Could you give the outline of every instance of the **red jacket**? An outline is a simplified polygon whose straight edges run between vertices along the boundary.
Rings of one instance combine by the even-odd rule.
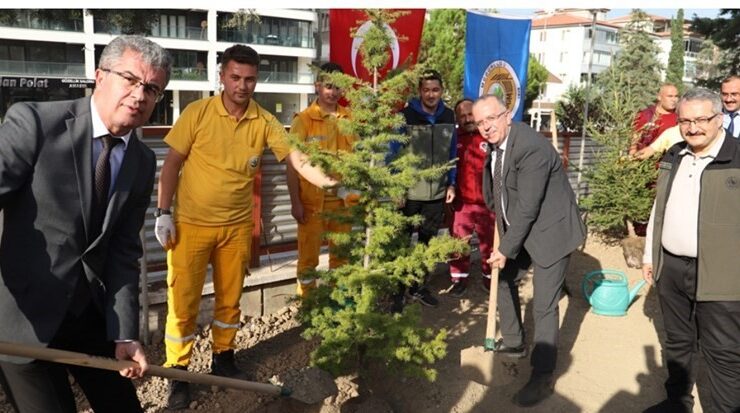
[[[465,203],[480,204],[485,204],[482,188],[482,178],[483,168],[487,150],[487,141],[477,132],[470,134],[458,128],[457,133],[457,158],[456,198]]]
[[[640,133],[640,138],[637,143],[637,150],[640,150],[650,145],[665,130],[677,124],[677,114],[673,112],[656,116],[656,108],[654,104],[638,113],[634,122],[634,127],[635,131]]]

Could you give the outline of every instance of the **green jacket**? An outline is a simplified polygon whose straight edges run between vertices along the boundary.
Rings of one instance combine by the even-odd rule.
[[[702,174],[698,217],[687,217],[687,219],[698,219],[697,283],[695,300],[700,301],[740,301],[740,141],[727,136],[717,156],[705,169]],[[671,147],[660,163],[657,185],[652,248],[654,272],[657,280],[661,272],[663,262],[662,245],[661,239],[666,205],[680,160],[679,152],[688,146],[685,141]]]

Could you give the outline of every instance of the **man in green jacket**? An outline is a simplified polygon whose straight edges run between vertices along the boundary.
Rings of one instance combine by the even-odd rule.
[[[656,284],[663,316],[666,336],[663,347],[668,374],[665,384],[667,399],[649,408],[645,412],[692,412],[694,402],[692,392],[696,375],[694,361],[700,348],[707,365],[711,390],[711,412],[740,412],[740,255],[737,250],[740,243],[740,141],[728,137],[722,126],[722,103],[718,94],[698,87],[685,93],[678,104],[678,122],[684,141],[672,147],[660,162],[655,203],[648,226],[643,268],[643,276],[647,282]]]

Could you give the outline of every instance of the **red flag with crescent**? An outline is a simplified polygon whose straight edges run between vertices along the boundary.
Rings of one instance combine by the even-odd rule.
[[[353,9],[331,9],[329,13],[330,25],[330,60],[341,65],[345,73],[355,76],[366,81],[372,81],[372,74],[365,69],[359,49],[362,43],[362,35],[369,27],[370,23],[367,15],[363,10]],[[425,9],[403,9],[411,13],[400,16],[396,21],[389,25],[393,33],[392,39],[388,52],[390,56],[389,60],[385,67],[379,70],[379,80],[390,70],[394,69],[405,63],[412,64],[416,63],[418,56],[424,21]],[[352,37],[351,32],[356,27],[357,37]]]

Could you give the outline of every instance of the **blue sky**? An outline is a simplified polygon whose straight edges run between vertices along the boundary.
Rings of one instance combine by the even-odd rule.
[[[719,9],[694,9],[684,8],[684,17],[687,19],[692,19],[695,14],[701,17],[708,17],[713,18],[718,17]],[[531,16],[536,9],[509,9],[501,8],[496,10],[502,14],[521,16]],[[667,17],[675,16],[678,9],[666,8],[662,8],[660,9],[643,9],[646,13]],[[608,13],[607,17],[612,18],[627,15],[631,12],[631,9],[611,9]]]

